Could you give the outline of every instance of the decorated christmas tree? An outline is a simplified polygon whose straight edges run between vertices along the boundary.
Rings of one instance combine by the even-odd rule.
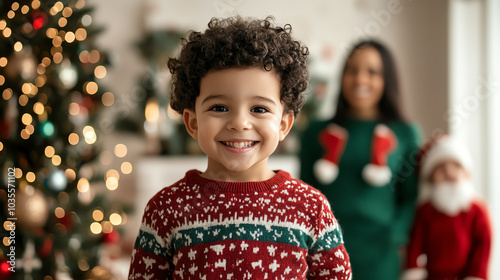
[[[92,11],[83,0],[41,1],[14,1],[2,0],[0,4],[0,127],[0,178],[2,182],[0,190],[0,212],[2,245],[0,249],[0,279],[110,279],[110,273],[102,266],[103,244],[117,243],[119,226],[125,222],[126,217],[120,205],[107,201],[106,194],[118,187],[119,177],[131,172],[131,164],[125,161],[119,170],[106,170],[106,163],[121,159],[126,153],[125,145],[117,145],[113,151],[100,151],[104,135],[99,114],[106,106],[113,106],[114,94],[105,91],[98,81],[106,76],[107,56],[94,46],[94,37],[101,31],[92,25]]]

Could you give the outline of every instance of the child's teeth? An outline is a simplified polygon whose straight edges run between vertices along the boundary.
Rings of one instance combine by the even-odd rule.
[[[230,147],[237,148],[246,148],[251,146],[253,142],[252,141],[248,141],[246,142],[224,142],[224,144]]]

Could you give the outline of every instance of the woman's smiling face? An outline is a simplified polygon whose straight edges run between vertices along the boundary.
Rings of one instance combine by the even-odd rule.
[[[384,87],[384,73],[382,58],[378,51],[372,47],[363,47],[354,51],[348,61],[343,75],[342,84],[342,89],[343,95],[349,105],[351,112],[354,116],[376,116],[378,113],[378,104],[383,95]]]
[[[260,181],[268,179],[275,174],[267,166],[267,159],[275,150],[279,142],[285,138],[293,123],[294,118],[292,113],[284,113],[284,106],[280,98],[281,87],[279,78],[274,71],[266,71],[262,68],[231,68],[209,72],[200,82],[200,94],[197,98],[194,111],[186,109],[184,113],[184,120],[189,133],[198,141],[201,148],[208,157],[208,164],[207,171],[203,173],[208,177],[212,177],[216,174],[217,179],[223,178],[227,180],[238,181]]]

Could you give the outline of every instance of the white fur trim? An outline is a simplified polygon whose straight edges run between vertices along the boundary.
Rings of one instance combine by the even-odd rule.
[[[319,181],[324,184],[328,184],[331,183],[337,178],[338,174],[338,166],[334,163],[330,161],[323,159],[319,159],[314,165],[314,172],[318,181]]]
[[[375,127],[375,131],[374,133],[378,135],[391,135],[392,131],[392,130],[385,125],[383,124],[379,124]]]
[[[423,268],[411,268],[413,269],[408,269],[403,272],[401,279],[404,280],[422,280],[426,279],[427,275],[427,270]]]
[[[469,150],[467,146],[460,142],[456,139],[451,137],[447,137],[437,141],[433,147],[428,151],[426,156],[422,159],[421,171],[420,175],[422,179],[427,179],[431,173],[434,168],[442,161],[448,159],[452,159],[458,161],[467,171],[472,172],[472,168],[473,162],[472,157]]]
[[[372,164],[368,164],[363,168],[362,175],[366,182],[367,182],[374,186],[379,187],[383,186],[390,182],[392,175],[390,168],[387,166],[380,166]]]
[[[475,277],[468,277],[464,278],[464,280],[484,280],[486,279]]]

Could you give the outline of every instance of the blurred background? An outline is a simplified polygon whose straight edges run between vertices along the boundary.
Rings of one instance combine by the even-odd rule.
[[[16,210],[26,220],[38,213],[36,220],[18,224],[16,232],[23,245],[16,250],[26,279],[37,279],[38,270],[58,271],[58,279],[85,277],[92,279],[125,279],[133,246],[145,204],[158,190],[178,180],[189,168],[205,169],[205,162],[195,141],[188,137],[178,116],[167,108],[170,74],[166,66],[167,59],[178,51],[178,40],[190,30],[205,30],[211,17],[224,17],[236,14],[261,18],[272,14],[278,25],[292,24],[292,34],[310,48],[310,87],[307,93],[307,103],[291,135],[280,146],[270,164],[298,175],[299,163],[295,153],[300,149],[298,137],[311,120],[329,118],[333,115],[342,66],[352,45],[363,38],[375,38],[385,43],[394,54],[401,81],[406,112],[422,129],[424,140],[440,132],[450,132],[462,138],[470,145],[475,161],[474,180],[481,196],[488,202],[495,234],[492,264],[500,262],[500,172],[500,148],[497,143],[500,136],[500,54],[500,1],[492,0],[316,0],[312,1],[178,0],[121,1],[117,0],[35,1],[2,1],[0,24],[2,44],[0,48],[0,67],[4,68],[0,81],[3,100],[0,149],[4,173],[11,167],[22,168],[13,176],[18,187]],[[3,215],[3,243],[8,249],[9,213]],[[500,267],[491,265],[491,279],[500,279]],[[64,170],[58,168],[61,160],[72,159],[72,165]],[[46,223],[54,223],[53,232],[39,231]],[[1,263],[8,262],[8,252],[6,248],[0,256]],[[2,264],[1,278],[12,277]],[[7,186],[0,195],[7,206]],[[45,254],[54,258],[52,262],[41,261]],[[52,120],[50,115],[57,111],[63,112]],[[22,207],[28,200],[34,207]],[[9,176],[4,174],[3,183],[7,184]],[[45,49],[50,59],[43,61]],[[74,252],[68,256],[65,247]],[[69,272],[82,271],[78,276]]]

